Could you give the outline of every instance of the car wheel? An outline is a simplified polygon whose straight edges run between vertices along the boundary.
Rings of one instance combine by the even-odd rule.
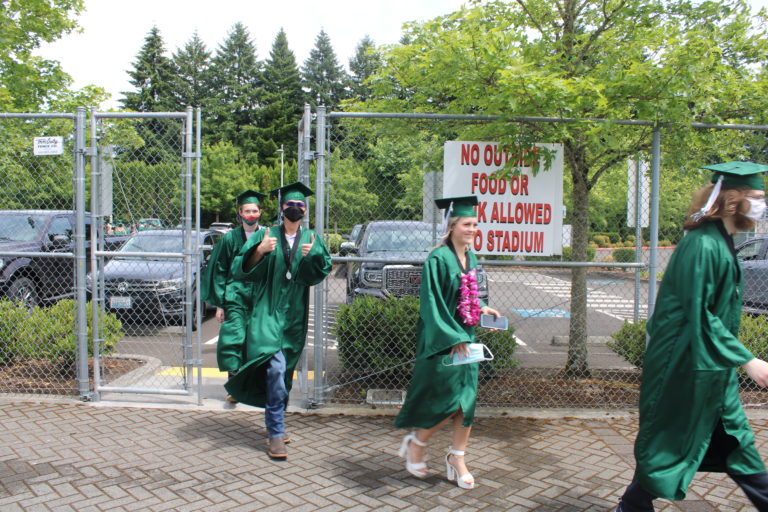
[[[38,305],[39,301],[35,282],[31,278],[25,277],[20,277],[12,282],[7,291],[7,295],[10,299],[23,302],[30,309]]]

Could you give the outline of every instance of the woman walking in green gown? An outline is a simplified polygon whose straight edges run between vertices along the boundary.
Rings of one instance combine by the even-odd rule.
[[[399,456],[406,458],[406,470],[416,478],[429,477],[425,461],[425,449],[431,436],[448,423],[453,425],[452,445],[445,459],[448,480],[457,482],[460,488],[471,489],[475,483],[465,464],[464,455],[474,417],[477,392],[479,363],[452,365],[444,364],[457,353],[459,357],[468,357],[469,351],[468,344],[474,341],[474,332],[480,312],[500,316],[498,312],[477,300],[475,272],[477,261],[475,256],[468,248],[472,242],[477,228],[477,217],[473,206],[477,204],[476,196],[439,199],[435,201],[438,207],[447,209],[448,229],[442,244],[431,252],[423,267],[420,294],[420,312],[415,367],[405,402],[396,420],[396,427],[416,429],[403,439]]]
[[[688,233],[677,246],[665,271],[653,314],[647,325],[649,340],[643,365],[639,410],[639,430],[635,444],[636,469],[634,479],[625,492],[617,509],[621,512],[653,512],[653,499],[683,500],[696,471],[725,472],[738,484],[759,511],[768,511],[768,474],[754,444],[754,437],[739,399],[739,384],[736,368],[741,366],[759,386],[768,385],[768,363],[755,357],[737,338],[742,306],[742,275],[732,236],[735,232],[751,230],[764,216],[766,206],[761,175],[768,167],[747,162],[729,162],[701,167],[714,171],[713,184],[701,189],[695,196],[690,217],[684,226]]]

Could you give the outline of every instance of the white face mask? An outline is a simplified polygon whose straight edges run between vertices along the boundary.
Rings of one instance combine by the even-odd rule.
[[[750,210],[744,215],[755,221],[760,221],[763,217],[766,210],[766,203],[764,199],[760,199],[746,198],[750,205]]]

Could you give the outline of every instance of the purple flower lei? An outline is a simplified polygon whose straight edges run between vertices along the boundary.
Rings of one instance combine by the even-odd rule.
[[[461,275],[461,284],[459,290],[459,302],[457,308],[463,323],[468,326],[474,326],[479,322],[481,309],[478,297],[478,288],[475,268],[467,273]]]

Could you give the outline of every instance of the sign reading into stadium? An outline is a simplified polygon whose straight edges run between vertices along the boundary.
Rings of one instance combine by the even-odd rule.
[[[518,150],[492,142],[448,141],[444,148],[443,197],[474,195],[478,197],[477,213],[479,226],[474,240],[473,249],[477,254],[494,255],[531,255],[546,256],[562,254],[562,217],[563,150],[561,144],[537,144],[522,154]],[[534,176],[530,166],[534,165],[543,147],[552,156],[549,167],[540,164],[541,170]],[[501,170],[511,160],[519,171],[519,175],[496,176],[495,172]]]

